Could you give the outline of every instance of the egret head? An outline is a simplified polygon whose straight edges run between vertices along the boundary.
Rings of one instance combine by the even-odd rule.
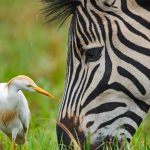
[[[41,88],[37,86],[33,80],[27,76],[23,75],[18,75],[20,76],[17,76],[12,79],[8,82],[8,86],[12,86],[14,88],[18,90],[24,90],[32,92],[37,92],[53,98],[54,98],[54,96],[48,92]]]

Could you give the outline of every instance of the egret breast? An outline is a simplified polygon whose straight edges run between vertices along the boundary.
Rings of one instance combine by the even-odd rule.
[[[5,123],[3,124],[7,125],[11,122],[16,118],[18,113],[16,109],[14,110],[0,110],[0,123]]]

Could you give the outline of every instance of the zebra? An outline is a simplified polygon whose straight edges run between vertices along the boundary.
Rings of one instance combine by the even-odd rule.
[[[113,147],[113,140],[117,137],[119,149],[123,149],[125,146],[123,142],[125,138],[127,146],[128,145],[139,126],[142,122],[149,110],[150,100],[150,0],[42,0],[45,4],[45,11],[48,21],[60,20],[61,26],[67,18],[71,15],[71,20],[68,38],[68,52],[66,78],[64,93],[59,111],[57,129],[58,143],[60,144],[63,140],[63,144],[68,146],[67,149],[74,149],[73,144],[70,146],[71,138],[75,140],[79,147],[79,149],[86,149],[85,144],[89,140],[91,150],[104,149],[103,142],[107,142]]]

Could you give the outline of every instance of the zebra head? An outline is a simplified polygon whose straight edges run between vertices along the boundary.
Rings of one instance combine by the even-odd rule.
[[[50,16],[50,21],[60,18],[62,22],[72,13],[72,18],[70,26],[68,41],[68,54],[67,73],[64,94],[60,108],[57,129],[59,144],[62,138],[64,144],[69,146],[71,137],[77,142],[80,148],[83,148],[87,140],[90,139],[91,149],[100,148],[102,142],[112,142],[115,137],[117,137],[119,143],[122,143],[125,138],[129,143],[136,130],[142,121],[149,109],[150,99],[150,49],[150,0],[55,0],[45,0],[47,5],[46,10]]]

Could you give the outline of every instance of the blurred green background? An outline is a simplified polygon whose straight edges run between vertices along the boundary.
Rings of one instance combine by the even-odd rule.
[[[65,77],[67,54],[67,38],[69,25],[69,21],[63,25],[59,31],[58,30],[59,24],[51,24],[53,25],[44,24],[44,16],[41,12],[42,4],[39,0],[25,0],[27,1],[19,0],[0,0],[0,82],[7,82],[13,77],[17,75],[22,74],[30,76],[38,85],[52,93],[56,96],[56,101],[52,100],[40,94],[24,92],[28,100],[31,112],[31,121],[29,133],[28,138],[28,142],[20,149],[41,150],[54,150],[58,149],[57,144],[55,126],[57,118],[57,115],[63,92]],[[141,126],[133,140],[133,149],[140,149],[139,146],[144,143],[144,139],[147,138],[147,144],[150,144],[150,118],[149,115]],[[9,141],[4,134],[0,133],[0,149],[9,149]]]
[[[42,95],[36,93],[32,93],[24,92],[28,100],[31,112],[31,121],[29,133],[33,135],[37,136],[37,144],[35,139],[34,143],[37,147],[41,147],[40,143],[38,144],[39,133],[42,129],[43,134],[47,135],[48,139],[46,142],[50,139],[56,142],[56,137],[55,126],[57,118],[57,115],[63,91],[65,76],[66,65],[67,47],[67,35],[69,23],[67,23],[58,31],[59,24],[54,24],[50,25],[45,23],[44,14],[40,13],[43,6],[39,0],[25,0],[27,1],[19,0],[0,0],[0,82],[7,82],[13,77],[17,75],[22,74],[30,76],[39,86],[49,91],[54,94],[57,100],[52,100]],[[3,138],[8,139],[1,134],[0,141],[3,141]]]

